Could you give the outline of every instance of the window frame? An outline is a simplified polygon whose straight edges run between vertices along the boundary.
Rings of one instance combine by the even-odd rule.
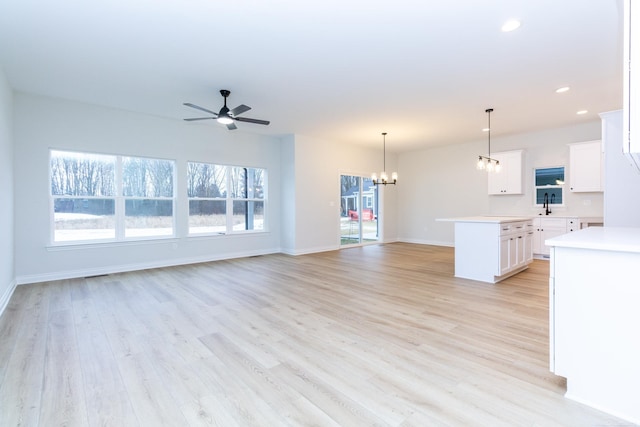
[[[553,203],[549,202],[549,206],[561,207],[565,207],[566,193],[565,189],[566,177],[566,171],[567,169],[565,165],[555,165],[555,166],[533,167],[533,206],[539,208],[543,207],[544,203],[538,203],[537,193],[539,189],[557,189],[561,192],[562,198],[561,196],[562,203]],[[553,185],[551,184],[536,186],[537,171],[547,169],[557,169],[562,168],[563,172],[564,180],[561,184]]]
[[[197,161],[187,161],[187,182],[191,181],[191,171],[190,164],[197,164],[206,165],[225,169],[224,176],[224,192],[222,196],[214,197],[207,197],[189,196],[189,190],[187,187],[187,237],[217,236],[215,235],[232,235],[258,233],[264,233],[268,232],[268,169],[263,167],[243,166]],[[191,217],[191,201],[225,201],[225,227],[224,231],[203,231],[199,232],[193,231],[190,223]],[[245,193],[244,197],[238,197],[234,192],[232,181],[232,169],[257,170],[262,171],[262,197],[249,197],[245,187]],[[262,228],[241,229],[236,229],[234,222],[234,207],[237,202],[242,202],[247,203],[247,207],[251,202],[262,204]],[[247,211],[245,211],[245,224],[247,220]]]
[[[48,176],[49,186],[50,245],[54,247],[61,246],[90,245],[168,239],[175,239],[177,230],[176,213],[177,198],[176,183],[176,160],[156,157],[124,155],[83,151],[65,149],[49,148],[49,172]],[[53,178],[52,161],[54,153],[68,153],[72,155],[105,156],[113,159],[113,195],[107,196],[73,196],[53,194],[52,182]],[[96,199],[113,200],[114,208],[113,218],[114,226],[114,237],[102,238],[74,239],[56,240],[55,209],[55,199],[85,199],[89,200]],[[171,162],[172,193],[171,197],[141,197],[123,196],[123,158],[144,159]],[[141,236],[132,236],[126,237],[126,201],[135,199],[171,201],[171,234],[153,234]]]

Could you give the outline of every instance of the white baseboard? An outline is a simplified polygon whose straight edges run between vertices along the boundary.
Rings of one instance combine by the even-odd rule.
[[[332,251],[340,249],[336,244],[335,246],[330,246],[310,248],[301,250],[281,249],[281,253],[294,256],[316,253]]]
[[[0,316],[2,316],[2,314],[6,308],[12,295],[15,290],[17,285],[16,280],[13,280],[6,289],[4,293],[0,297]]]
[[[200,263],[263,255],[281,252],[277,249],[272,250],[246,251],[235,253],[228,253],[213,255],[157,261],[157,262],[114,265],[96,268],[63,271],[41,274],[17,276],[16,281],[19,285],[51,281],[94,276],[142,270]]]
[[[448,242],[428,240],[409,238],[399,238],[398,241],[400,242],[418,244],[438,246],[453,247],[454,247],[454,243],[452,242]]]

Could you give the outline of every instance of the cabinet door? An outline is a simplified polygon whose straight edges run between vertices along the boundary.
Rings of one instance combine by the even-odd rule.
[[[550,255],[550,248],[544,244],[545,240],[564,234],[566,234],[566,228],[542,228],[541,231],[541,255]]]
[[[493,195],[522,194],[522,168],[523,150],[517,150],[515,151],[493,153],[491,157],[499,161],[501,166],[501,172],[496,172],[488,173],[488,194]]]
[[[524,262],[527,263],[531,262],[533,260],[534,246],[534,237],[536,233],[533,231],[528,231],[524,236]]]
[[[571,192],[599,192],[603,191],[603,165],[602,146],[601,141],[592,141],[588,142],[569,145],[570,158],[569,183]]]
[[[499,274],[500,276],[507,273],[511,268],[510,260],[511,248],[511,242],[512,236],[502,236],[500,239],[500,249]]]
[[[532,240],[533,252],[535,254],[542,254],[541,250],[543,243],[541,237],[541,218],[534,218],[533,223],[533,232],[534,232]]]
[[[488,195],[495,195],[506,194],[508,184],[507,181],[508,176],[506,172],[507,168],[507,162],[506,157],[497,152],[491,156],[500,162],[501,168],[500,172],[488,172]]]
[[[526,251],[525,238],[526,234],[522,233],[514,237],[514,240],[516,248],[516,259],[514,267],[520,267],[526,264]]]
[[[567,232],[571,232],[576,231],[580,229],[580,219],[576,217],[569,217],[571,218],[567,218]]]

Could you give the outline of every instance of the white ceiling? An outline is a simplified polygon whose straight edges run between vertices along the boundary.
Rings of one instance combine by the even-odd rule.
[[[599,112],[621,108],[621,14],[619,0],[392,0],[225,0],[0,0],[0,62],[13,89],[179,119],[203,115],[181,104],[186,101],[217,111],[223,106],[219,89],[230,89],[229,107],[245,103],[253,108],[243,116],[271,120],[269,127],[239,122],[237,130],[275,135],[293,133],[337,141],[381,145],[380,133],[386,130],[388,151],[405,151],[427,146],[483,139],[487,119],[485,109],[492,106],[492,137],[595,120]],[[511,33],[501,33],[500,26],[509,18],[520,18],[523,27]],[[223,126],[213,121],[184,123],[188,126]],[[571,85],[569,93],[555,94],[556,87]],[[590,113],[576,115],[583,108]]]

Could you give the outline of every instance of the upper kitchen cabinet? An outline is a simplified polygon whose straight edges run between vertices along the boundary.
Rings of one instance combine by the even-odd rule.
[[[499,161],[501,168],[500,172],[496,172],[488,173],[488,195],[495,195],[523,194],[523,164],[524,150],[515,150],[513,151],[492,153],[491,157]]]
[[[570,191],[575,192],[603,192],[603,164],[602,145],[600,140],[581,143],[569,144],[569,159],[570,163],[569,178]]]
[[[640,170],[640,40],[637,35],[640,31],[640,3],[636,0],[624,0],[624,59],[623,68],[624,72],[623,85],[623,152],[628,155],[635,167]],[[632,30],[636,33],[632,39]]]

